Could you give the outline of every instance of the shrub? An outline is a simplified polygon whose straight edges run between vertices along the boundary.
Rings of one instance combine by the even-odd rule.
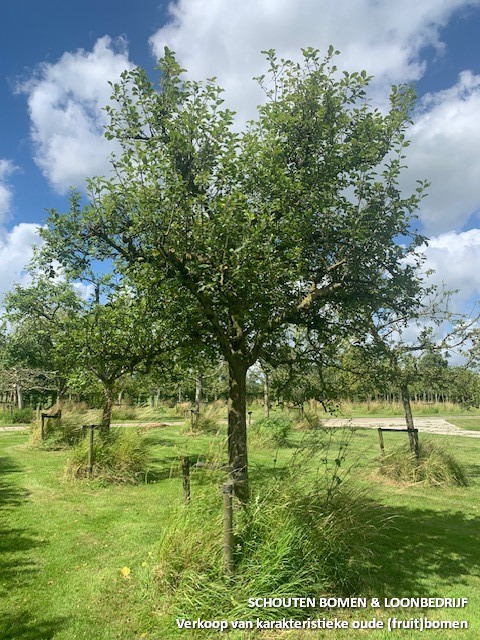
[[[62,415],[61,419],[53,418],[46,418],[44,425],[44,440],[41,439],[41,429],[39,424],[35,424],[31,429],[30,444],[34,446],[39,446],[44,449],[51,450],[59,450],[68,448],[76,444],[82,438],[82,413],[74,412],[62,408]]]
[[[288,444],[288,440],[293,428],[293,423],[289,416],[283,414],[257,420],[253,423],[251,428],[253,433],[256,434],[265,446],[273,446],[280,447]]]
[[[406,447],[402,447],[390,454],[383,456],[380,461],[380,473],[394,480],[402,482],[421,483],[433,486],[468,486],[468,481],[466,472],[460,463],[443,446],[425,439],[419,446],[419,459]]]
[[[192,406],[190,402],[180,402],[175,404],[175,406],[174,411],[176,415],[181,416],[185,418],[189,417],[191,408]]]
[[[110,431],[108,435],[95,434],[94,441],[94,460],[92,476],[103,479],[109,482],[122,483],[135,483],[144,479],[149,467],[150,457],[147,443],[138,430],[132,429],[117,429]],[[72,478],[83,478],[87,476],[88,454],[88,438],[84,438],[72,451],[65,470],[65,476]]]
[[[332,416],[333,408],[331,414],[326,414],[325,410],[322,407],[321,411],[318,407],[311,407],[304,410],[303,414],[303,418],[298,425],[300,428],[309,429],[318,429],[322,428],[325,420]]]
[[[123,421],[130,421],[136,419],[136,411],[134,407],[123,406],[125,407],[114,407],[112,411],[112,422]]]
[[[7,424],[26,424],[30,423],[34,420],[35,416],[34,410],[30,406],[22,409],[15,409],[12,411],[5,411],[0,413],[0,423]]]
[[[206,408],[195,418],[187,420],[185,425],[184,432],[193,434],[197,433],[202,434],[217,434],[220,428],[219,422],[222,416],[222,408],[217,404],[211,405]]]

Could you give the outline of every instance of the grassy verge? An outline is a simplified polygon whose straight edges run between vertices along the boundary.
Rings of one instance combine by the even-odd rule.
[[[480,431],[480,417],[474,417],[470,418],[464,417],[455,417],[449,419],[449,422],[462,429],[474,431]]]
[[[210,456],[223,461],[224,435],[182,435],[176,426],[150,430],[147,434],[153,458],[148,484],[133,486],[105,486],[95,481],[67,482],[61,479],[68,452],[28,449],[26,433],[2,433],[0,439],[0,638],[7,640],[137,640],[170,640],[161,629],[167,601],[158,577],[161,537],[172,524],[176,509],[181,506],[182,489],[178,460],[182,454]],[[355,433],[344,464],[352,466],[350,481],[369,503],[371,509],[385,523],[372,545],[360,592],[349,594],[367,597],[468,597],[468,609],[430,609],[423,613],[433,620],[469,620],[469,630],[428,631],[428,638],[476,639],[480,633],[480,550],[477,539],[480,528],[480,441],[468,438],[437,438],[448,445],[467,469],[471,486],[447,489],[405,485],[379,478],[375,472],[378,453],[377,433],[362,430]],[[286,447],[276,450],[259,448],[250,455],[252,483],[268,483],[272,477],[279,478],[303,435],[295,432]],[[389,633],[381,629],[360,631],[264,631],[261,638],[375,638],[420,638],[421,632],[406,630]],[[319,616],[349,621],[387,619],[393,613],[369,608],[322,612]],[[192,502],[204,492],[214,496],[222,473],[192,470]],[[331,458],[338,456],[341,432],[331,434]],[[416,618],[423,612],[406,609],[393,611],[397,618]],[[404,434],[389,434],[388,447],[404,444]],[[185,635],[191,638],[208,638],[208,632],[188,630]],[[249,632],[231,631],[231,639],[252,637]],[[314,474],[315,469],[306,462],[304,475]],[[291,596],[310,596],[318,594],[292,592]]]

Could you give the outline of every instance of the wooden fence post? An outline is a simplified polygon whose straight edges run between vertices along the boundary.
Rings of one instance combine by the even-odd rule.
[[[232,506],[234,488],[234,484],[230,481],[222,485],[223,503],[224,545],[223,543],[224,566],[224,572],[228,577],[232,577],[235,571],[233,553],[234,542],[233,535],[233,504]]]
[[[190,458],[187,456],[182,457],[182,464],[181,462],[182,470],[183,494],[184,499],[187,503],[190,499]]]
[[[94,453],[93,449],[94,435],[94,425],[89,425],[90,432],[89,435],[88,452],[87,475],[90,479],[91,478],[93,471]]]
[[[378,432],[379,440],[381,455],[383,456],[385,453],[384,446],[384,442],[383,437],[382,428],[378,428]]]

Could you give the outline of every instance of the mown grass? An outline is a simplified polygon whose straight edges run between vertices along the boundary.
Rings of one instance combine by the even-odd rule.
[[[401,402],[384,402],[356,403],[342,402],[337,405],[337,411],[340,415],[350,417],[369,417],[373,416],[384,417],[400,417],[404,416],[404,410]],[[434,417],[453,416],[476,416],[480,418],[480,409],[472,407],[467,409],[465,406],[449,402],[428,403],[420,402],[411,402],[412,410],[414,416],[430,416]]]
[[[474,431],[480,431],[480,417],[454,417],[453,419],[449,419],[449,422],[462,429]]]
[[[0,638],[15,640],[100,640],[170,640],[161,629],[166,601],[158,576],[161,537],[172,525],[183,498],[178,457],[187,454],[224,462],[225,435],[181,435],[178,425],[147,431],[146,436],[153,456],[147,484],[108,486],[95,481],[68,482],[61,479],[68,452],[30,449],[24,433],[1,433],[0,442]],[[424,596],[467,597],[471,600],[467,610],[429,609],[429,619],[467,619],[472,627],[467,631],[429,631],[429,638],[478,638],[480,629],[480,546],[477,539],[480,528],[480,442],[474,438],[428,437],[446,444],[466,467],[471,486],[446,489],[407,485],[379,478],[377,472],[378,447],[376,431],[358,430],[354,434],[341,469],[351,467],[349,480],[364,497],[384,524],[371,543],[371,554],[359,595],[384,597]],[[305,434],[294,431],[286,448],[253,450],[250,455],[252,484],[268,484],[274,476],[278,479]],[[418,631],[388,633],[384,631],[328,631],[320,632],[265,632],[262,638],[354,638],[366,636],[377,639],[421,637]],[[223,471],[192,470],[192,503],[204,492],[216,495]],[[389,617],[387,611],[373,610],[327,612],[322,615],[350,620]],[[343,440],[342,430],[326,434],[330,441],[330,465],[337,456]],[[387,451],[405,443],[405,434],[388,433]],[[419,616],[420,612],[395,610],[396,617],[407,618]],[[305,462],[304,474],[315,476],[315,465]],[[206,632],[188,631],[190,638],[207,638]],[[231,639],[253,637],[242,632],[232,632]],[[290,595],[311,596],[308,592]],[[217,533],[221,545],[222,531]]]

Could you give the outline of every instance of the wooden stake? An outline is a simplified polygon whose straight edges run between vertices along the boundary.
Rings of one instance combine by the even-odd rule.
[[[182,457],[182,464],[181,462],[182,470],[183,494],[184,499],[187,503],[190,499],[190,458],[187,456]]]
[[[88,457],[87,474],[88,477],[91,478],[93,471],[94,453],[93,449],[94,435],[94,425],[89,425],[90,432],[89,435]]]
[[[384,442],[383,437],[382,428],[378,428],[378,432],[380,447],[381,455],[383,456],[385,453],[384,446]]]
[[[234,490],[234,486],[233,482],[229,482],[222,485],[223,503],[224,545],[223,543],[224,557],[224,572],[228,577],[232,577],[235,572],[233,553],[234,540],[233,535],[233,509],[232,502]]]

